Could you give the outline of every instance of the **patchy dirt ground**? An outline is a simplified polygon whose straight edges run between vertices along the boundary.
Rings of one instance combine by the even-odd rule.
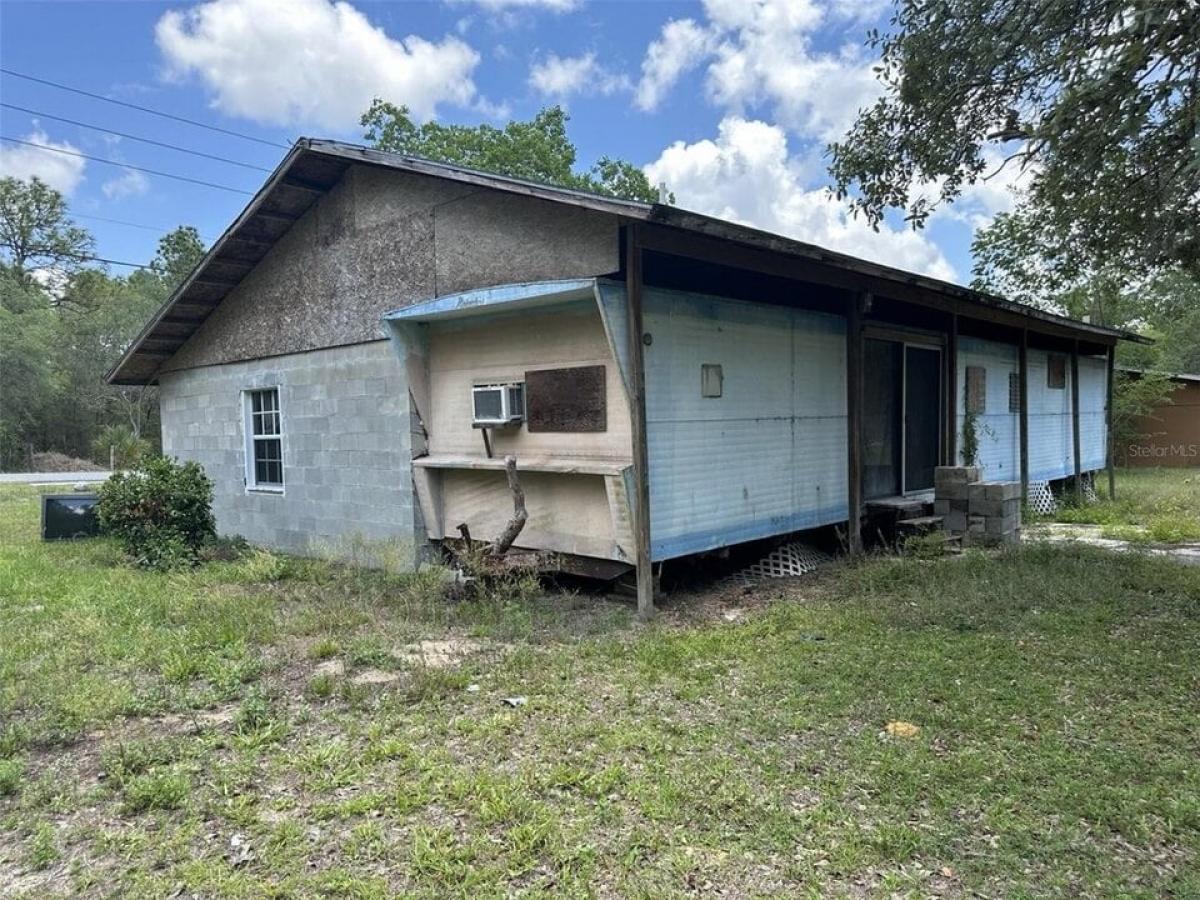
[[[50,546],[18,540],[0,494],[0,618],[0,633],[22,636],[0,647],[0,896],[164,897],[565,895],[570,896],[1200,896],[1200,771],[1196,766],[1200,570],[1145,554],[1111,554],[1073,542],[941,560],[876,557],[793,581],[672,594],[653,623],[637,623],[629,601],[567,592],[518,593],[447,606],[430,577],[351,572],[290,560],[230,561],[168,576],[129,570],[101,543]]]

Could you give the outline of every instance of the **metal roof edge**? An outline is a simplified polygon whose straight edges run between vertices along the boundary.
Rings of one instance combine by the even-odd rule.
[[[571,299],[587,299],[592,298],[597,278],[585,278],[532,282],[520,282],[469,290],[441,296],[387,312],[381,317],[385,321],[425,321],[464,317],[498,311],[529,308]]]

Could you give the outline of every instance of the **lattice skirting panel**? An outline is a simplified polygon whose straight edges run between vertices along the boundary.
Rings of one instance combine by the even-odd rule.
[[[1058,505],[1049,481],[1029,481],[1028,508],[1039,515],[1050,515],[1057,511]]]
[[[744,584],[750,584],[766,579],[798,577],[812,572],[822,565],[831,561],[831,557],[809,545],[799,541],[791,541],[781,545],[757,562],[750,565],[729,577],[729,581]]]
[[[1098,502],[1098,496],[1096,491],[1095,474],[1091,472],[1082,474],[1082,491],[1085,501],[1089,503],[1094,503]]]

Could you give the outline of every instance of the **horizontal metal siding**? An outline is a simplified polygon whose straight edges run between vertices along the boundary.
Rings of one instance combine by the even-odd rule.
[[[652,558],[663,559],[847,519],[845,320],[837,316],[647,288],[644,301],[644,323],[653,341],[646,348],[647,433],[650,469]],[[723,371],[723,393],[719,399],[701,396],[701,365],[720,364]]]
[[[966,376],[967,366],[980,366],[986,370],[985,409],[977,418],[978,455],[976,463],[981,467],[983,481],[1007,481],[1020,479],[1020,412],[1009,412],[1009,375],[1019,373],[1019,351],[1015,345],[964,337],[959,339],[957,385],[960,393],[956,405],[957,445],[961,462]]]
[[[1081,470],[1085,472],[1105,468],[1107,455],[1106,405],[1107,401],[1107,359],[1100,357],[1079,357],[1080,402]]]
[[[1031,481],[1047,480],[1066,477],[1074,473],[1074,463],[1071,406],[1071,372],[1068,357],[1065,386],[1061,389],[1048,388],[1048,351],[1030,349],[1028,354],[1029,422],[1030,431],[1029,446],[1029,465]]]

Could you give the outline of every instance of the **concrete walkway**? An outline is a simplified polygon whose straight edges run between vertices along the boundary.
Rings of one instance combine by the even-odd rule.
[[[1103,537],[1102,526],[1059,523],[1045,523],[1026,526],[1023,530],[1023,540],[1046,540],[1059,543],[1076,542],[1118,552],[1142,552],[1152,555],[1165,556],[1187,565],[1200,565],[1200,543],[1165,544],[1159,543],[1143,543]]]
[[[107,471],[87,471],[83,472],[46,472],[24,473],[0,473],[0,484],[29,484],[34,485],[51,484],[100,483],[106,480],[112,473]]]

